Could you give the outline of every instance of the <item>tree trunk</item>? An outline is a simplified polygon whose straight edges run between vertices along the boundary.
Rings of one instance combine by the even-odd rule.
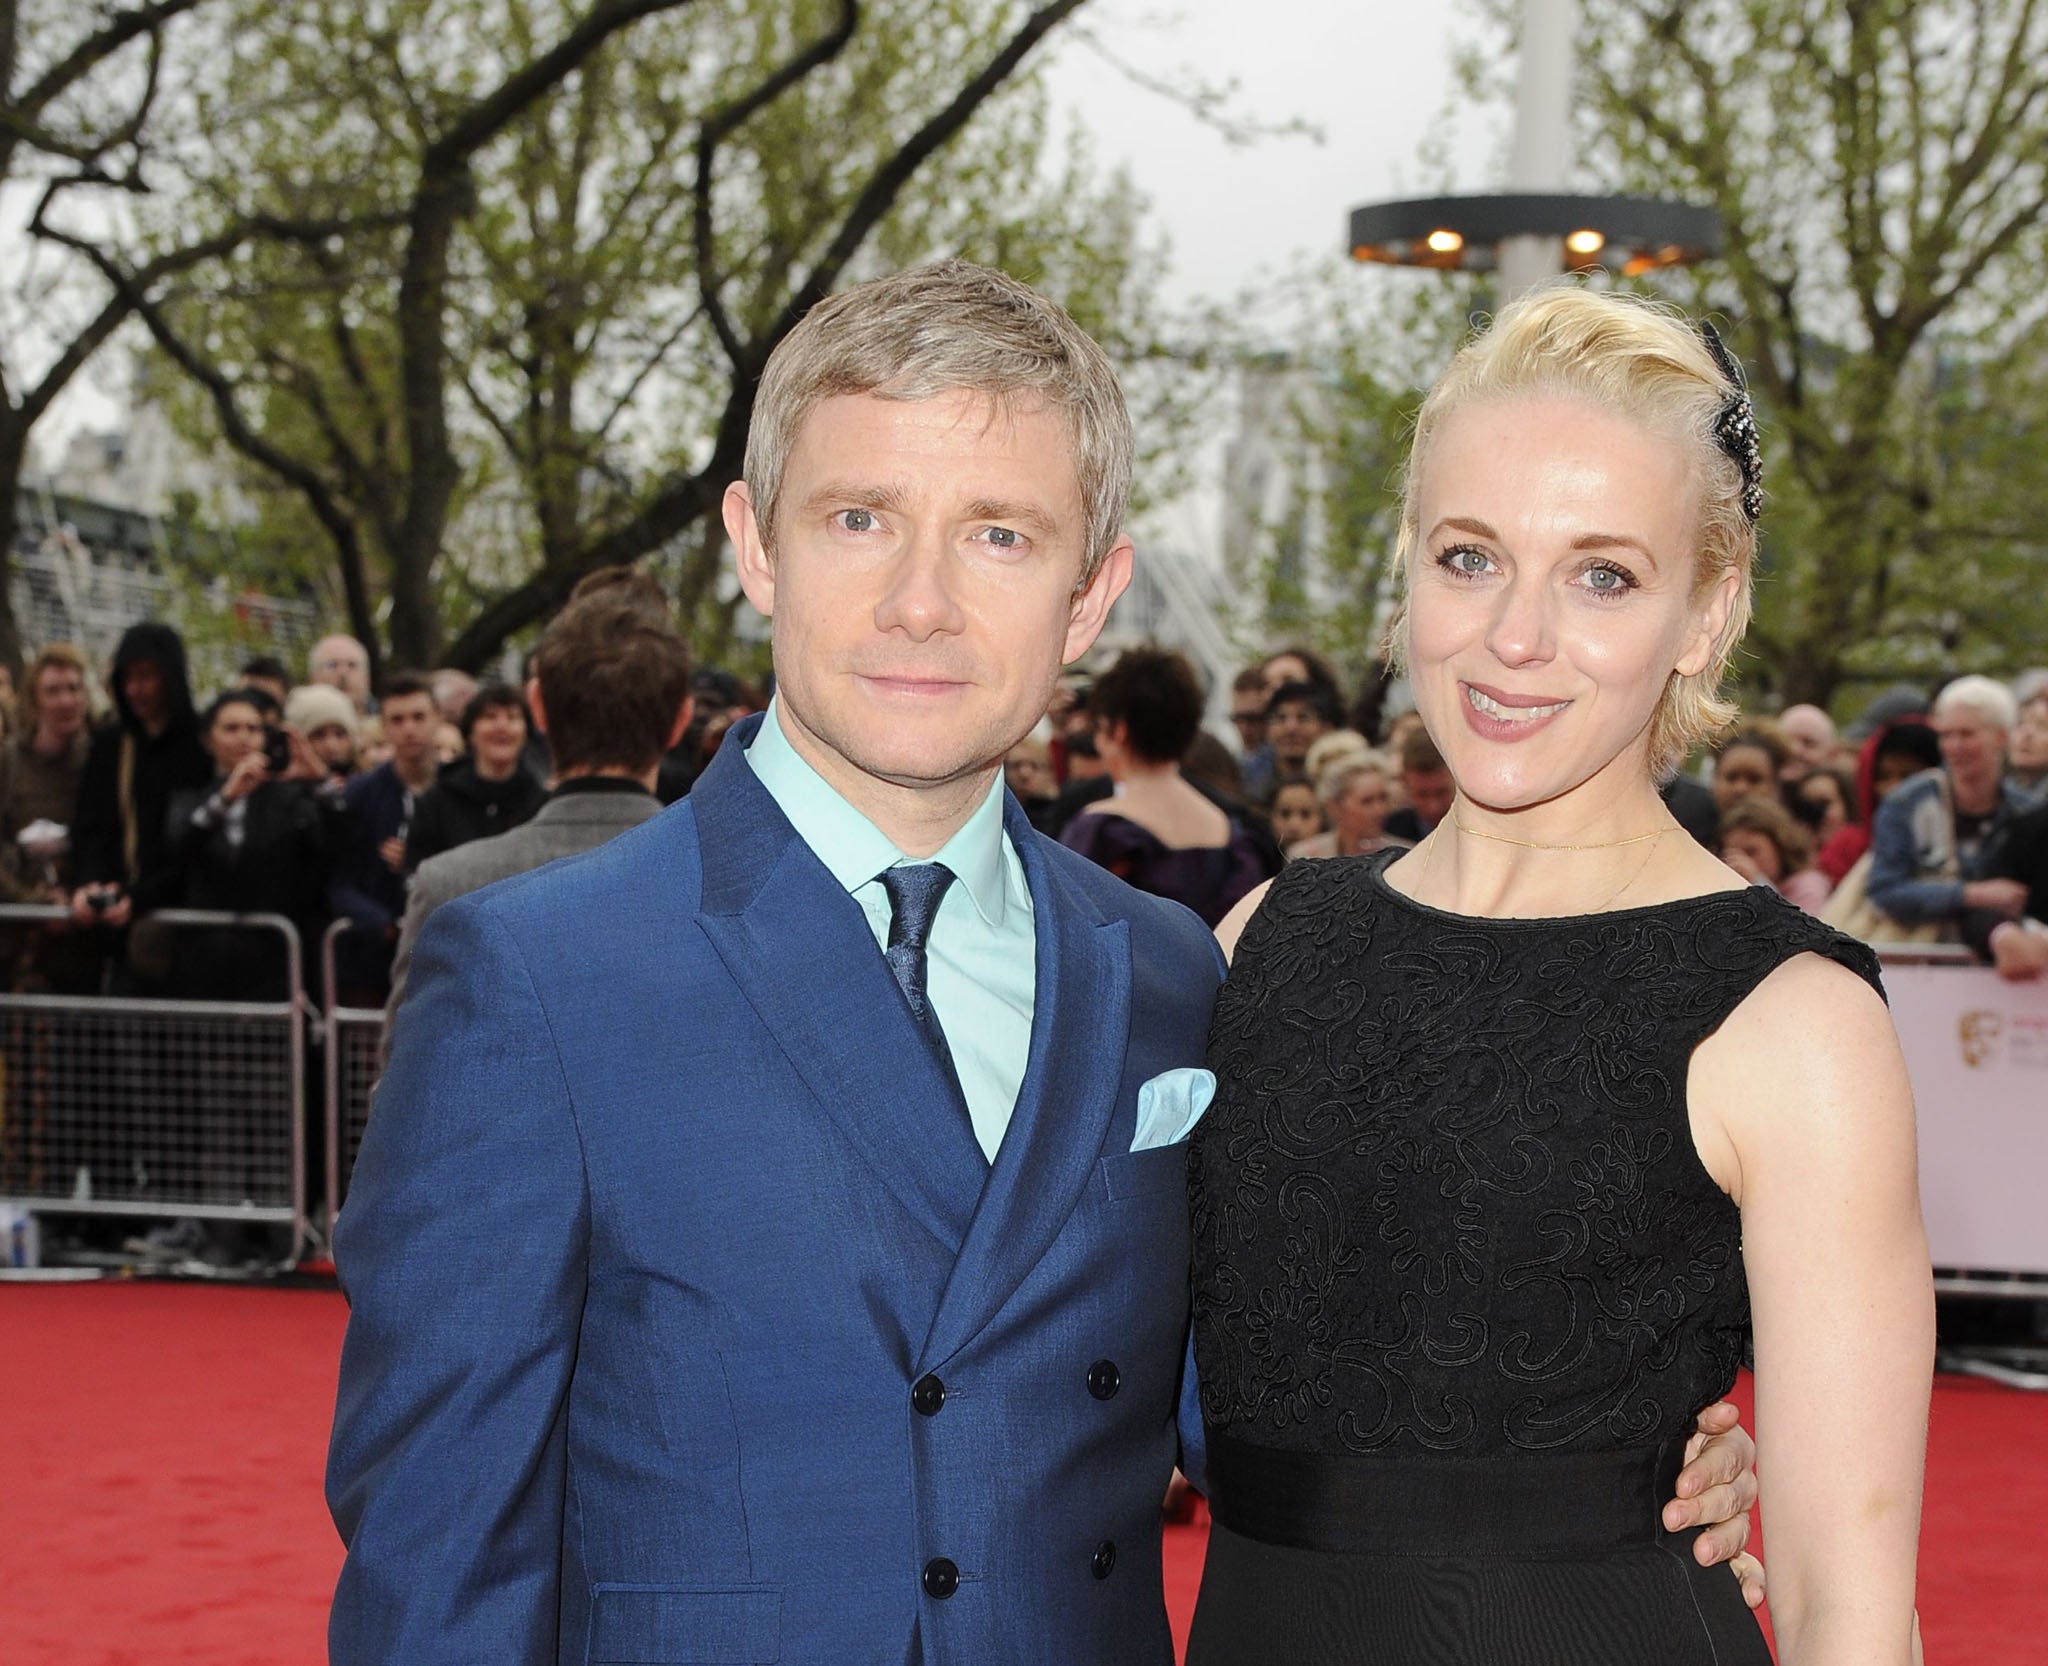
[[[433,601],[432,564],[438,552],[438,539],[419,554],[394,552],[390,565],[391,606],[389,617],[389,640],[392,664],[425,671],[440,666],[444,640],[439,612]]]
[[[19,522],[19,500],[29,427],[15,420],[0,421],[0,666],[5,668],[19,690],[23,673],[24,649],[20,623],[14,611],[11,585]]]

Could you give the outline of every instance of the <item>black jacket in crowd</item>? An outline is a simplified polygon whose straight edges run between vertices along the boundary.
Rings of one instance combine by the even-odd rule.
[[[502,833],[529,820],[547,798],[546,787],[521,767],[503,782],[488,781],[478,773],[472,760],[464,757],[444,768],[434,785],[417,800],[407,838],[405,872],[409,875],[427,858],[480,838]]]
[[[2048,804],[2025,813],[2012,822],[2006,837],[1983,877],[2015,879],[2029,888],[2024,914],[2036,920],[2048,921]],[[2007,917],[1991,910],[1971,909],[1963,916],[1963,937],[1982,958],[1991,959],[1990,935]]]
[[[123,635],[115,656],[113,683],[117,714],[94,735],[86,760],[72,837],[74,878],[78,884],[115,883],[128,889],[137,913],[173,904],[176,881],[166,864],[164,844],[173,795],[207,787],[215,767],[202,741],[191,695],[183,643],[169,625],[146,623],[133,626]],[[121,687],[123,670],[140,659],[154,661],[163,679],[171,717],[162,732],[151,737],[129,709]]]
[[[162,905],[237,913],[273,913],[289,918],[300,934],[302,975],[309,975],[326,919],[326,883],[345,810],[339,793],[322,794],[306,782],[265,782],[244,799],[236,838],[229,817],[207,809],[222,783],[218,778],[174,796],[169,814],[165,855],[173,892]],[[177,993],[195,998],[265,1000],[286,999],[282,939],[272,931],[222,928],[207,931],[178,959],[172,979]]]

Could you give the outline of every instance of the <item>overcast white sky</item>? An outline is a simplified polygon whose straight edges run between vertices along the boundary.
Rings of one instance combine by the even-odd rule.
[[[1125,162],[1173,242],[1172,298],[1223,298],[1240,292],[1263,271],[1280,271],[1301,255],[1340,250],[1350,209],[1362,202],[1431,191],[1418,157],[1433,126],[1448,140],[1460,188],[1482,187],[1509,120],[1506,110],[1475,112],[1447,123],[1453,41],[1474,31],[1469,11],[1447,0],[1094,0],[1077,15],[1118,57],[1165,81],[1237,82],[1236,110],[1269,123],[1300,117],[1322,130],[1321,142],[1287,137],[1236,149],[1170,101],[1138,89],[1078,41],[1053,56],[1054,93],[1094,132],[1104,162]]]

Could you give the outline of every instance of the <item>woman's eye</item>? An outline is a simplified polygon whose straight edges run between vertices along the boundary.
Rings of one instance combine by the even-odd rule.
[[[873,530],[877,523],[873,512],[862,507],[840,511],[836,518],[842,529],[850,532],[861,533]]]
[[[1483,551],[1470,546],[1453,546],[1437,558],[1439,566],[1460,577],[1481,577],[1491,565],[1491,558]]]
[[[1635,587],[1635,582],[1631,575],[1619,568],[1608,566],[1596,566],[1587,570],[1584,576],[1585,586],[1598,595],[1609,596],[1623,594]]]

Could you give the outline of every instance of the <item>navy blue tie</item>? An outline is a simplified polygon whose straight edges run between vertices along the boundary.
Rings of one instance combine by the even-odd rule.
[[[892,913],[885,956],[914,1017],[956,1093],[960,1093],[958,1077],[947,1041],[927,991],[927,945],[942,899],[956,876],[950,869],[936,862],[886,868],[878,877],[890,901]]]

